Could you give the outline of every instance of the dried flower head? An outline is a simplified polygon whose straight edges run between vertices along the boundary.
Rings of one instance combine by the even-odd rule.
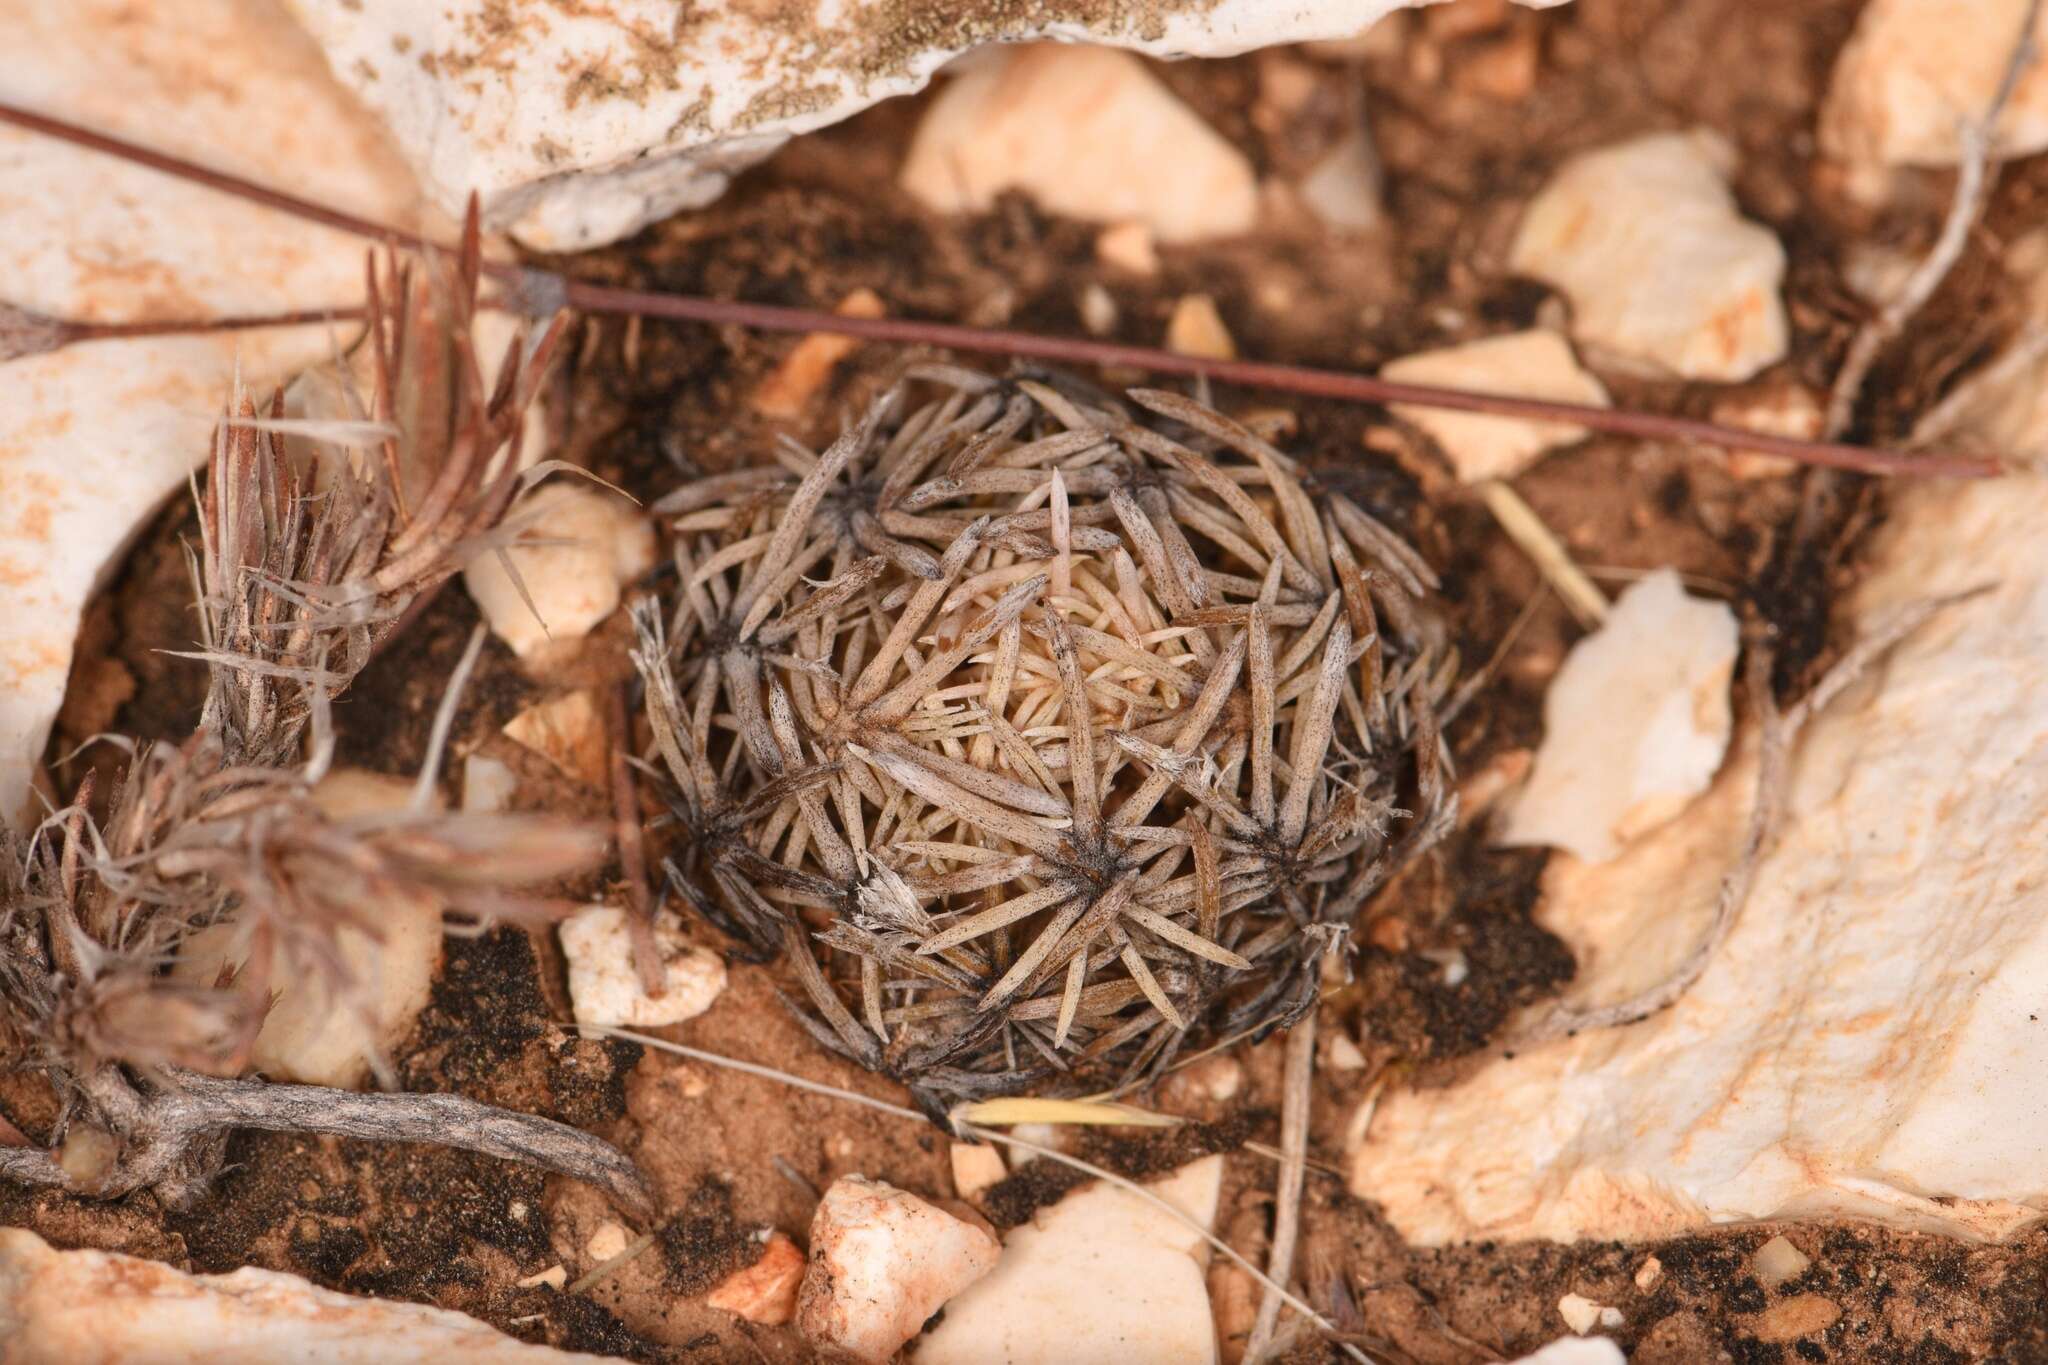
[[[414,604],[493,539],[519,481],[518,427],[560,328],[507,355],[498,385],[484,386],[470,343],[478,267],[474,213],[464,254],[429,284],[392,265],[370,276],[369,393],[342,387],[350,414],[339,422],[286,418],[281,398],[263,418],[239,394],[219,430],[200,505],[201,544],[193,563],[209,689],[198,729],[186,742],[136,748],[105,822],[94,821],[89,787],[24,839],[0,832],[0,1057],[48,1075],[64,1106],[48,1147],[0,1147],[0,1174],[107,1197],[150,1186],[179,1201],[198,1194],[218,1167],[226,1131],[242,1126],[454,1143],[591,1178],[637,1208],[646,1195],[632,1164],[604,1143],[565,1126],[447,1096],[367,1095],[241,1079],[275,989],[290,983],[367,1014],[370,984],[354,977],[341,935],[380,938],[379,915],[399,901],[424,902],[480,920],[553,908],[516,890],[592,866],[604,851],[601,833],[552,818],[436,814],[427,801],[441,738],[410,810],[374,816],[339,817],[314,797],[334,747],[329,707]],[[233,935],[248,965],[208,982],[167,970],[187,942],[208,929]],[[316,452],[289,449],[286,434],[313,437]]]
[[[1117,1065],[1133,1076],[1165,1065],[1186,1038],[1286,1022],[1313,1001],[1319,961],[1367,895],[1445,827],[1451,805],[1437,720],[1456,668],[1424,603],[1436,581],[1421,557],[1347,498],[1309,485],[1294,460],[1223,414],[1168,392],[1133,390],[1130,406],[1049,377],[1005,382],[952,368],[924,367],[893,388],[821,456],[784,444],[776,468],[742,470],[686,485],[656,506],[675,527],[680,588],[669,620],[642,603],[639,664],[679,831],[669,876],[679,894],[737,937],[789,951],[825,1043],[910,1082],[929,1102],[1023,1087],[1074,1069]]]

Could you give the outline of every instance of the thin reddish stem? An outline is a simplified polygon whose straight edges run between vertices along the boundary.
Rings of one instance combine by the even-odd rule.
[[[1401,404],[1567,424],[1611,434],[1779,455],[1803,463],[1883,476],[1991,477],[2003,472],[1997,459],[1901,453],[1826,441],[1809,441],[1669,415],[1588,406],[1390,381],[1368,376],[1294,365],[1206,359],[1145,347],[898,318],[855,318],[822,311],[628,289],[582,281],[520,265],[484,261],[480,271],[507,283],[521,299],[548,299],[583,311],[738,326],[766,331],[827,333],[900,345],[922,345],[1080,365],[1111,366],[1209,378],[1213,381],[1346,401]],[[61,120],[0,103],[0,121],[51,136],[373,241],[448,250],[423,237]]]

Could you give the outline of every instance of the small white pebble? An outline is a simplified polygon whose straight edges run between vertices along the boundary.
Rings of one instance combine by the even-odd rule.
[[[467,813],[494,813],[508,809],[517,790],[518,780],[511,768],[501,761],[479,754],[470,754],[465,758],[462,782],[461,809]]]
[[[1150,277],[1159,271],[1159,261],[1152,233],[1145,224],[1137,222],[1127,222],[1108,227],[1098,235],[1095,244],[1096,257],[1105,265],[1136,275]]]
[[[1081,292],[1078,303],[1080,316],[1086,330],[1093,336],[1105,336],[1115,331],[1120,314],[1115,301],[1106,288],[1099,283],[1091,282]]]
[[[1000,1153],[993,1145],[956,1142],[951,1142],[949,1154],[955,1189],[960,1198],[972,1200],[985,1190],[1007,1178],[1008,1172]]]
[[[1585,1335],[1597,1327],[1612,1328],[1622,1326],[1624,1315],[1615,1307],[1600,1304],[1582,1295],[1570,1292],[1559,1300],[1558,1311],[1570,1329],[1578,1335]]]
[[[523,658],[534,656],[551,643],[579,640],[618,606],[622,587],[651,568],[655,553],[652,527],[624,497],[590,486],[557,482],[528,495],[512,508],[506,523],[521,528],[520,540],[503,557],[512,560],[532,605],[523,597],[497,553],[479,554],[464,571],[464,581],[494,633]]]
[[[1634,1274],[1634,1282],[1639,1291],[1648,1293],[1660,1282],[1663,1274],[1662,1262],[1655,1256],[1648,1256]]]
[[[1350,1072],[1364,1069],[1368,1060],[1348,1032],[1337,1032],[1326,1036],[1323,1045],[1322,1064],[1326,1069],[1341,1072]]]
[[[587,1241],[584,1252],[591,1262],[601,1264],[623,1253],[631,1241],[626,1229],[618,1223],[607,1221],[599,1226]]]
[[[556,1289],[561,1289],[567,1280],[566,1268],[560,1264],[556,1264],[544,1270],[516,1281],[517,1286],[522,1288],[545,1287]]]
[[[1234,359],[1237,353],[1235,344],[1211,296],[1203,293],[1183,295],[1177,302],[1167,328],[1165,348],[1177,354],[1220,360]]]
[[[705,1012],[722,992],[726,983],[725,965],[715,953],[687,946],[670,920],[656,923],[656,943],[662,957],[667,990],[657,998],[645,994],[635,967],[625,911],[616,907],[593,906],[567,918],[557,930],[568,965],[569,988],[578,1023],[645,1028],[677,1023]]]
[[[1751,1258],[1752,1268],[1759,1282],[1766,1288],[1774,1288],[1803,1274],[1812,1262],[1787,1237],[1778,1234],[1760,1246]]]

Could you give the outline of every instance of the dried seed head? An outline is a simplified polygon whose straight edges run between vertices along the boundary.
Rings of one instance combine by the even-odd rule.
[[[773,468],[718,475],[683,487],[656,506],[675,526],[680,586],[669,621],[643,603],[638,661],[680,831],[669,869],[678,891],[716,923],[765,950],[788,945],[828,1044],[909,1081],[931,1100],[1018,1088],[1082,1066],[1163,1067],[1187,1035],[1283,1022],[1312,1001],[1319,955],[1391,870],[1444,828],[1447,798],[1436,718],[1456,670],[1423,600],[1435,579],[1417,554],[1346,498],[1307,486],[1295,461],[1217,412],[1166,392],[1133,391],[1131,406],[1050,378],[1011,382],[930,366],[911,373],[819,456],[787,445]]]

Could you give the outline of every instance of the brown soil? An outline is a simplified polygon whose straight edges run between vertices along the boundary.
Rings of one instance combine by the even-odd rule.
[[[1019,197],[974,220],[934,219],[892,189],[892,172],[922,104],[903,100],[795,144],[717,205],[565,266],[587,277],[777,303],[829,306],[865,286],[898,314],[1080,334],[1080,291],[1100,282],[1119,305],[1118,339],[1156,343],[1180,294],[1211,293],[1246,356],[1356,368],[1534,320],[1548,296],[1501,265],[1518,207],[1566,154],[1646,131],[1708,123],[1741,147],[1744,209],[1776,230],[1789,251],[1793,355],[1753,387],[1798,382],[1822,391],[1863,311],[1841,280],[1840,257],[1854,240],[1925,247],[1947,199],[1946,177],[1884,216],[1855,210],[1812,154],[1814,104],[1856,7],[1845,0],[1580,0],[1460,38],[1409,20],[1404,42],[1353,64],[1286,52],[1162,69],[1167,80],[1270,173],[1295,174],[1331,138],[1362,88],[1387,177],[1387,229],[1341,239],[1280,208],[1251,240],[1164,252],[1156,279],[1117,275],[1094,260],[1092,226],[1050,219]],[[572,1280],[591,1268],[586,1242],[613,1214],[591,1190],[446,1150],[243,1134],[215,1194],[190,1213],[167,1214],[145,1195],[112,1207],[0,1186],[0,1224],[29,1225],[60,1244],[116,1247],[210,1271],[254,1263],[339,1288],[453,1306],[527,1339],[648,1360],[802,1360],[793,1331],[740,1324],[699,1301],[770,1226],[803,1241],[819,1188],[857,1171],[939,1198],[953,1193],[939,1130],[625,1044],[582,1042],[566,1031],[560,965],[550,945],[502,929],[451,941],[435,999],[398,1061],[408,1088],[452,1090],[589,1127],[638,1158],[668,1212],[649,1250],[583,1294],[516,1284],[559,1262]],[[1390,1360],[1469,1362],[1528,1351],[1561,1333],[1557,1298],[1575,1291],[1624,1311],[1617,1337],[1639,1361],[2048,1360],[2048,1233],[1991,1248],[1844,1224],[1787,1228],[1814,1264],[1799,1280],[1766,1292],[1746,1264],[1773,1228],[1731,1228],[1650,1246],[1516,1244],[1413,1251],[1333,1174],[1311,1175],[1299,1276],[1312,1303]],[[1864,480],[1737,479],[1717,453],[1603,438],[1552,456],[1516,484],[1581,561],[1617,589],[1637,567],[1671,564],[1779,635],[1782,686],[1795,689],[1832,647],[1830,601],[1855,572],[1858,538],[1884,513],[1882,489]],[[1322,1029],[1365,1038],[1368,1071],[1317,1073],[1312,1158],[1340,1166],[1344,1127],[1378,1066],[1430,1079],[1490,1044],[1511,1010],[1554,991],[1574,970],[1564,947],[1529,920],[1543,855],[1492,851],[1474,829],[1429,855],[1368,909],[1352,982],[1326,1003]],[[1312,468],[1401,530],[1443,571],[1452,628],[1474,667],[1503,650],[1496,677],[1452,733],[1461,772],[1477,774],[1538,740],[1542,691],[1577,630],[1552,596],[1509,638],[1540,580],[1423,438],[1379,409],[1224,390],[1218,402],[1238,412],[1287,407]],[[757,460],[781,427],[753,414],[746,398],[793,343],[787,337],[590,321],[551,395],[560,454],[649,499],[689,472]],[[100,728],[159,738],[188,732],[200,697],[199,669],[160,652],[189,644],[179,506],[162,515],[92,618],[52,763],[64,790],[112,750],[57,760]],[[1859,434],[1887,439],[2013,325],[1998,246],[2039,212],[2048,165],[2013,165],[1964,264],[1873,376]],[[1204,1150],[1230,1154],[1220,1233],[1257,1259],[1270,1232],[1272,1164],[1242,1144],[1277,1140],[1279,1047],[1241,1045],[1247,1082],[1227,1105],[1170,1085],[1147,1101],[1202,1121],[1165,1138],[1089,1133],[1089,1156],[1135,1175],[1161,1170]],[[443,593],[337,709],[345,763],[409,774],[421,759],[432,709],[476,615],[459,585]],[[630,673],[616,619],[564,664],[532,677],[493,642],[457,717],[458,751],[485,746],[520,772],[519,804],[605,815],[609,804],[497,735],[524,705],[570,687],[611,685]],[[728,993],[675,1039],[896,1100],[896,1088],[819,1051],[777,1002],[780,968],[734,960]],[[904,357],[869,347],[845,365],[793,434],[823,439]],[[986,1196],[989,1217],[1012,1226],[1074,1182],[1042,1161]],[[1725,389],[1612,377],[1616,402],[1705,416]],[[1842,1315],[1821,1333],[1775,1342],[1762,1314],[1801,1293],[1825,1296]],[[1490,53],[1527,42],[1540,57],[1527,94],[1500,87]],[[50,1119],[49,1096],[0,1080],[0,1107],[31,1132]],[[1270,95],[1303,70],[1313,94],[1286,111]],[[1327,1344],[1301,1339],[1289,1359],[1333,1359]],[[1664,1275],[1646,1291],[1633,1278],[1652,1254]],[[1462,982],[1445,985],[1445,950],[1469,964]]]

